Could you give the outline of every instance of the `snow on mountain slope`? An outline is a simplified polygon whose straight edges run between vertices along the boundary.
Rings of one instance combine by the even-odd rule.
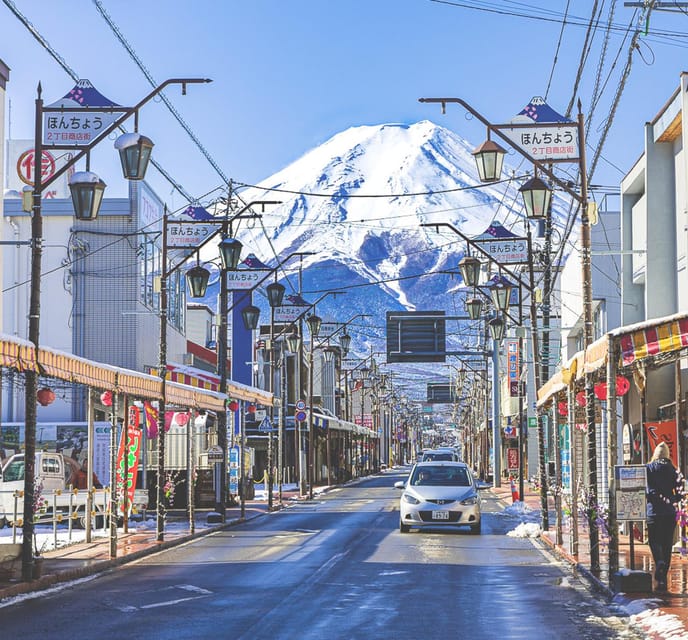
[[[384,319],[386,310],[445,310],[449,315],[464,314],[462,301],[448,291],[461,291],[458,264],[466,248],[463,240],[449,229],[422,228],[420,224],[448,222],[469,237],[481,234],[495,219],[521,237],[526,233],[518,188],[523,180],[486,185],[479,183],[472,152],[478,143],[469,143],[456,134],[428,120],[412,124],[384,124],[352,127],[336,135],[258,185],[240,192],[243,202],[258,200],[281,200],[283,204],[267,207],[258,220],[241,221],[234,233],[245,245],[244,255],[251,251],[270,266],[294,252],[310,252],[314,255],[288,260],[279,276],[291,292],[299,290],[295,270],[300,264],[303,296],[311,303],[327,290],[347,290],[346,296],[328,297],[316,309],[319,315],[344,321],[357,313],[371,313],[378,338],[384,338]],[[264,298],[255,295],[257,305],[267,308]],[[554,217],[559,221],[564,218],[559,204]],[[517,173],[505,166],[504,176]]]

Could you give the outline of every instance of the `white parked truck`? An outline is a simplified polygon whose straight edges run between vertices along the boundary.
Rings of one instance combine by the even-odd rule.
[[[85,526],[88,491],[72,489],[73,476],[78,469],[78,464],[71,458],[59,453],[47,452],[37,452],[36,456],[35,473],[35,483],[37,500],[36,521],[52,520],[53,512],[60,514],[65,518],[72,517],[81,526]],[[23,501],[25,458],[24,453],[18,453],[9,458],[0,472],[0,528],[23,520]],[[103,488],[94,490],[91,510],[96,526],[101,526],[108,510],[109,490]],[[136,490],[130,512],[137,512],[147,507],[148,495],[147,490]]]

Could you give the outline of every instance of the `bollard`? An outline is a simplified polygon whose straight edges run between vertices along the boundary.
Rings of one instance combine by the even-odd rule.
[[[512,503],[518,502],[520,500],[519,495],[519,493],[516,487],[515,478],[514,480],[513,475],[510,479],[510,487],[512,499]]]

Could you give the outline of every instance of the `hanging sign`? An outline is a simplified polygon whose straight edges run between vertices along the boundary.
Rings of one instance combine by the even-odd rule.
[[[43,145],[52,145],[87,146],[117,120],[128,109],[116,104],[98,92],[88,80],[80,79],[74,87],[61,99],[43,107]]]
[[[167,221],[166,240],[167,248],[194,248],[202,244],[212,236],[217,230],[216,226],[209,224],[198,224],[193,222]]]

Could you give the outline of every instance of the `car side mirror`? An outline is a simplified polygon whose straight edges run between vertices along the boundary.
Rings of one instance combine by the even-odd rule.
[[[398,489],[404,489],[405,487],[405,482],[401,481],[397,481],[396,483],[395,481],[394,487]]]

